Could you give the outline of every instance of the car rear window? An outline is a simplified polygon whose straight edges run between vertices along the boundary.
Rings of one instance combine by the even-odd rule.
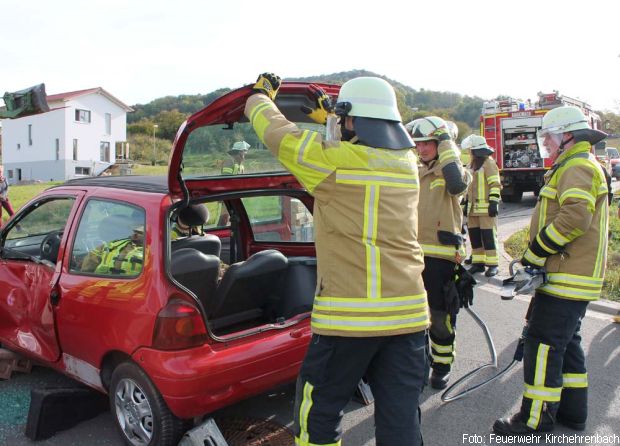
[[[260,141],[256,135],[250,123],[236,123],[231,127],[219,124],[197,128],[190,134],[184,148],[183,159],[183,177],[246,175],[269,173],[278,173],[286,170],[282,165]],[[316,131],[324,134],[326,128],[322,125],[307,123],[296,123],[301,128]],[[243,160],[235,154],[243,147],[247,148]]]

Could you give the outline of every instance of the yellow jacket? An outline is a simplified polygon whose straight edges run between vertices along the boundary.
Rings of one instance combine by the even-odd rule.
[[[488,216],[489,201],[494,201],[499,202],[500,198],[501,183],[500,182],[499,170],[493,158],[489,156],[485,160],[483,164],[479,169],[472,172],[473,179],[467,195],[468,199],[468,216]]]
[[[460,263],[460,259],[465,257],[465,251],[461,232],[463,216],[460,202],[462,194],[466,192],[467,188],[471,181],[471,176],[462,166],[459,159],[458,150],[452,141],[442,141],[438,147],[438,159],[427,164],[422,162],[419,166],[420,186],[420,195],[418,209],[418,240],[421,245],[425,256],[441,258]],[[443,168],[454,168],[458,173],[457,184],[450,184],[450,179],[446,179]]]
[[[417,239],[418,174],[415,154],[410,149],[400,150],[377,149],[347,142],[325,142],[319,133],[301,129],[284,117],[266,96],[257,93],[247,100],[245,112],[260,139],[315,198],[314,216],[318,270],[318,287],[312,314],[312,330],[318,334],[354,337],[365,337],[404,334],[425,330],[429,324],[426,296],[422,279],[423,255]]]
[[[581,300],[595,300],[599,298],[602,288],[607,256],[608,208],[606,179],[596,158],[590,153],[591,145],[586,142],[579,142],[559,156],[553,167],[545,176],[545,184],[540,192],[539,199],[533,214],[530,227],[530,245],[523,258],[538,266],[544,266],[548,274],[548,283],[539,288],[541,292],[562,298]]]

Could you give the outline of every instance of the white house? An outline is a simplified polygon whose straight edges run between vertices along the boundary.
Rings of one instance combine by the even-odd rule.
[[[116,153],[116,147],[126,147],[126,113],[134,110],[100,87],[46,96],[51,111],[45,113],[12,120],[6,119],[2,121],[2,159],[4,166],[5,175],[10,183],[32,180],[64,180],[84,176],[98,175],[115,162],[117,158],[125,157],[125,153]]]

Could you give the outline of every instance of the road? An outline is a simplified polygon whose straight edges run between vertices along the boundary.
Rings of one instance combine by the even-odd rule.
[[[421,400],[423,434],[427,445],[496,444],[490,434],[490,427],[496,418],[510,415],[517,410],[522,390],[522,369],[520,364],[504,376],[469,396],[451,403],[441,403],[439,392],[426,387]],[[620,366],[620,325],[610,323],[610,315],[588,311],[582,328],[583,342],[588,358],[590,390],[588,427],[584,435],[620,435],[620,388],[618,381]],[[30,375],[17,375],[9,381],[0,381],[0,444],[8,446],[35,445],[23,435],[28,408],[29,390],[35,387],[51,387],[66,384],[68,379],[50,370],[35,368]],[[501,301],[498,296],[498,289],[490,283],[482,283],[477,289],[474,307],[491,331],[497,352],[500,370],[511,361],[529,300],[520,297],[511,301]],[[267,418],[291,427],[294,390],[291,384],[222,410],[217,415],[223,418],[244,417]],[[67,446],[90,445],[119,446],[123,444],[115,430],[113,418],[110,413],[103,413],[91,420],[82,423],[47,440],[36,442],[39,446],[58,445]],[[454,379],[490,361],[490,354],[481,329],[467,312],[459,315],[457,341],[458,349],[454,372]],[[364,406],[352,401],[346,408],[343,422],[344,444],[353,446],[374,445],[372,406]],[[526,194],[521,204],[502,204],[499,231],[500,241],[527,224],[536,198]],[[562,437],[542,438],[534,444],[580,444],[574,441],[562,441]],[[575,433],[559,426],[555,433],[569,435]],[[491,376],[496,371],[482,372],[480,379]],[[502,258],[502,270],[506,269],[507,259]],[[620,444],[620,438],[616,438],[616,444]]]

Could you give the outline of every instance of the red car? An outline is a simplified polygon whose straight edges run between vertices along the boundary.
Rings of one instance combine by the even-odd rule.
[[[221,97],[191,117],[180,127],[173,146],[168,177],[98,177],[73,180],[45,191],[22,208],[0,232],[0,344],[55,369],[109,395],[111,408],[125,442],[130,445],[174,445],[191,425],[189,420],[295,379],[310,338],[310,316],[316,281],[316,265],[312,220],[313,199],[261,144],[242,112],[251,87],[245,87]],[[299,107],[314,103],[307,83],[283,83],[277,102],[284,114],[306,128],[323,129],[309,122]],[[177,213],[186,203],[206,205],[210,215],[203,227],[205,234],[172,240],[171,229]],[[242,175],[220,175],[229,148],[241,140],[250,145]],[[330,95],[337,96],[337,86],[322,85]],[[221,262],[230,264],[220,281]]]

